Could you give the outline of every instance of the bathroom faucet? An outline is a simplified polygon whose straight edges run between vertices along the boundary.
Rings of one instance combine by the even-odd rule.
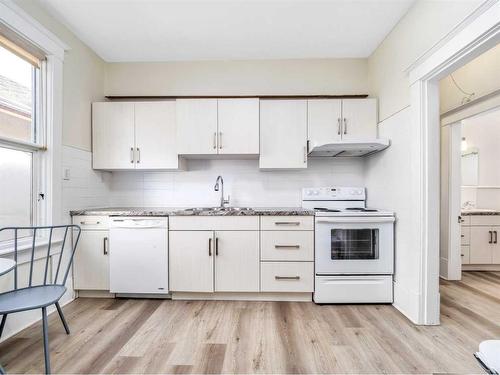
[[[219,191],[219,180],[221,185],[220,189],[221,193],[220,204],[220,208],[224,208],[226,204],[229,204],[230,198],[230,196],[229,195],[227,199],[224,198],[224,182],[222,176],[219,175],[216,180],[216,182],[214,188],[215,191]]]

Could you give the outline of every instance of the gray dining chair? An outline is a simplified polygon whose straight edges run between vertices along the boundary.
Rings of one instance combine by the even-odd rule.
[[[8,314],[37,309],[42,309],[42,323],[45,364],[45,373],[50,374],[50,354],[48,336],[47,307],[54,304],[67,334],[71,334],[59,303],[60,298],[64,295],[67,289],[65,285],[69,274],[81,232],[80,226],[74,225],[60,225],[58,226],[23,227],[6,227],[0,229],[0,236],[7,234],[8,238],[13,240],[13,259],[17,265],[9,272],[14,272],[14,282],[13,289],[0,294],[0,314],[2,318],[0,325],[0,338],[3,332]],[[19,287],[18,257],[20,252],[27,252],[29,267],[29,271],[23,287]],[[19,236],[29,233],[31,246],[26,249],[19,249]],[[35,262],[41,262],[44,269],[42,280],[34,280],[41,277],[34,276]],[[37,241],[43,241],[43,247],[37,252]],[[67,246],[73,239],[72,245]],[[47,236],[40,236],[41,232]],[[65,251],[66,247],[70,250]],[[67,236],[71,237],[70,241]]]

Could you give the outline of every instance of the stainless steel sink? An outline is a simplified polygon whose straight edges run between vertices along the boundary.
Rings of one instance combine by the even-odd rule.
[[[249,212],[253,211],[253,209],[249,207],[199,207],[195,208],[190,208],[182,210],[181,212],[188,214],[207,213],[211,213],[212,211],[215,215],[218,212]]]

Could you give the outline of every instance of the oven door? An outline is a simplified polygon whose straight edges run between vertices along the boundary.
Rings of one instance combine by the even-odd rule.
[[[393,237],[394,217],[317,217],[315,229],[315,260],[316,274],[320,275],[349,274],[393,274],[394,252]]]

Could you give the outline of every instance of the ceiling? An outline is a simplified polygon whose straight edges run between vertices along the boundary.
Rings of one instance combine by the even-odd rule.
[[[345,58],[365,58],[371,54],[409,8],[415,0],[70,0],[38,0],[50,13],[67,26],[102,58],[109,62],[138,61],[232,60],[251,59]]]

